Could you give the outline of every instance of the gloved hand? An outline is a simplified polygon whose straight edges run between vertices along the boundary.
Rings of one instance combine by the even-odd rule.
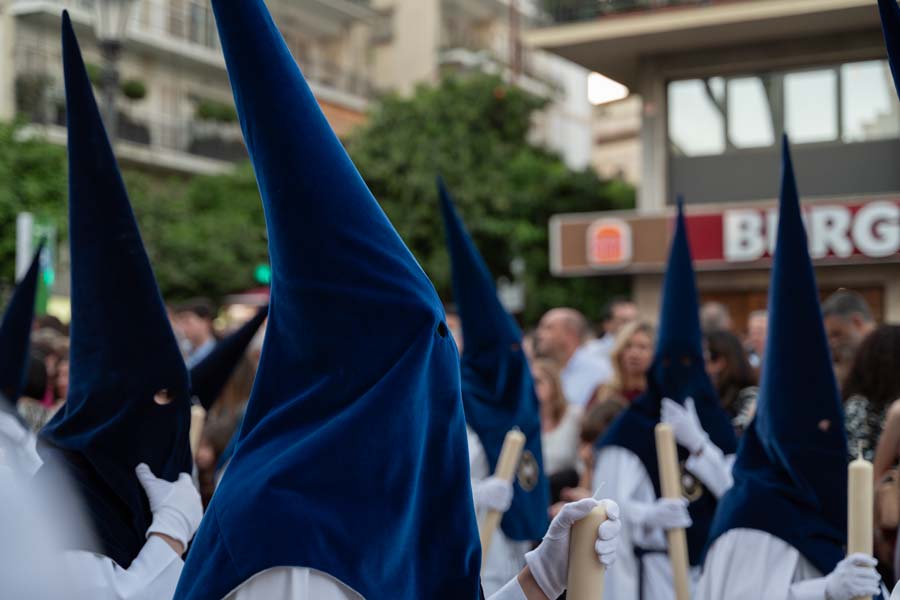
[[[700,423],[693,398],[687,397],[683,407],[669,398],[662,399],[661,416],[662,422],[671,425],[676,439],[677,443],[693,453],[698,452],[708,440],[708,436]]]
[[[689,528],[692,524],[692,520],[688,512],[688,501],[682,498],[675,499],[661,498],[654,503],[646,513],[642,524],[647,527],[664,529]]]
[[[153,516],[153,520],[147,532],[148,537],[154,533],[166,535],[180,542],[185,548],[199,526],[203,513],[201,498],[188,473],[181,473],[174,483],[156,477],[148,466],[143,463],[135,468],[136,475],[147,495]]]
[[[878,594],[880,590],[880,577],[876,569],[877,560],[871,556],[860,553],[856,553],[849,556],[840,562],[831,573],[826,576],[826,600],[851,600],[857,597],[873,596]]]
[[[616,560],[617,537],[621,528],[618,505],[611,500],[598,501],[590,497],[566,505],[552,521],[547,532],[539,546],[525,555],[526,562],[536,583],[549,598],[558,598],[565,589],[568,573],[569,548],[571,527],[575,522],[584,518],[597,506],[604,504],[608,519],[600,525],[595,546],[600,562],[608,566]]]
[[[504,513],[509,509],[513,498],[513,487],[512,483],[497,477],[492,476],[477,482],[473,485],[473,497],[476,513],[485,510],[491,510]]]

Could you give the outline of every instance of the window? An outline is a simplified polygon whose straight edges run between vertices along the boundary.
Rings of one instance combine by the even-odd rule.
[[[833,141],[838,139],[837,71],[833,69],[784,74],[785,114],[786,130],[793,144]]]
[[[712,85],[712,80],[689,80],[674,82],[669,85],[669,135],[673,153],[686,156],[698,156],[719,154],[725,151],[724,136],[724,110],[722,106],[722,94],[715,91],[717,87],[721,93],[721,84]]]
[[[782,132],[787,132],[793,144],[853,143],[900,137],[900,109],[887,62],[882,59],[819,68],[673,81],[668,84],[668,134],[671,155],[689,157],[710,156],[758,148],[775,148]]]
[[[743,77],[728,80],[727,91],[728,134],[730,143],[734,148],[745,148],[768,147],[774,144],[775,138],[773,118],[772,102],[768,95],[762,77]]]
[[[847,64],[841,67],[842,89],[842,113],[843,127],[842,138],[845,143],[894,138],[900,136],[900,107],[897,103],[889,65],[884,61],[877,60],[864,62]]]

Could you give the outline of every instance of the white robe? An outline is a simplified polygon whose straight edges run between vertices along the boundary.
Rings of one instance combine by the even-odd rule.
[[[169,600],[173,597],[184,564],[182,560],[167,543],[157,536],[150,536],[138,555],[128,569],[123,569],[108,557],[85,551],[66,551],[63,556],[67,570],[71,578],[69,585],[73,598],[88,600]]]
[[[494,532],[489,550],[481,572],[482,583],[485,595],[489,596],[504,586],[507,582],[516,577],[525,565],[524,555],[531,549],[532,543],[528,541],[514,541],[506,537],[499,526]],[[475,432],[467,426],[467,435],[469,455],[470,473],[473,486],[478,482],[490,476],[489,466],[483,446]],[[485,517],[486,511],[480,511],[476,517],[480,520]]]
[[[728,531],[716,540],[708,551],[702,576],[697,586],[694,600],[755,600],[762,598],[769,600],[825,600],[826,578],[797,549],[781,539],[760,530],[737,528]]]
[[[606,573],[604,600],[674,600],[673,577],[667,550],[666,530],[645,526],[643,517],[656,501],[657,497],[651,480],[643,464],[636,454],[621,447],[612,446],[602,448],[597,454],[593,481],[594,491],[619,503],[622,525],[619,540],[616,567]],[[707,488],[718,496],[724,493],[732,484],[730,473],[731,457],[725,458],[717,447],[707,444],[702,455],[689,457],[685,468],[706,484]],[[643,598],[639,598],[639,574],[641,563],[643,567]],[[650,552],[644,555],[640,565],[635,554],[635,547]],[[691,568],[692,583],[699,578],[700,568]]]
[[[362,596],[343,583],[327,574],[314,569],[294,567],[275,567],[256,574],[226,596],[223,600],[365,600]],[[526,600],[524,593],[515,578],[493,595],[488,596],[487,600]]]

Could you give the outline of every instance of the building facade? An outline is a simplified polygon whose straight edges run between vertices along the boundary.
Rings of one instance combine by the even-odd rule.
[[[537,115],[532,131],[532,141],[559,152],[571,168],[580,169],[590,165],[592,158],[592,108],[587,99],[587,70],[550,53],[524,47],[520,40],[521,33],[535,24],[542,14],[536,0],[372,0],[372,6],[378,10],[382,19],[374,34],[373,55],[373,75],[380,88],[410,94],[419,83],[435,83],[445,73],[476,71],[496,74],[532,93],[548,100],[548,106]]]
[[[863,0],[625,0],[613,2],[568,2],[554,11],[555,23],[527,33],[527,41],[627,85],[640,101],[639,188],[637,212],[614,215],[560,215],[552,225],[554,269],[560,276],[617,273],[633,273],[635,297],[649,315],[656,312],[662,280],[662,263],[676,194],[684,194],[702,296],[729,304],[740,328],[748,311],[765,307],[775,222],[773,209],[779,186],[781,134],[786,132],[791,140],[799,188],[804,202],[811,249],[823,295],[844,286],[864,292],[880,319],[900,321],[900,140],[900,110],[886,60],[876,3]]]
[[[200,0],[139,0],[135,5],[123,45],[119,67],[122,92],[117,96],[118,130],[117,153],[121,161],[146,169],[190,174],[223,172],[246,155],[233,107],[231,91],[209,1]],[[67,8],[80,39],[90,75],[95,78],[102,63],[93,28],[95,9],[93,0],[0,0],[0,119],[8,120],[19,114],[51,140],[61,142],[65,139],[65,109],[59,37],[61,11]],[[377,12],[366,3],[358,0],[270,0],[272,13],[333,127],[341,136],[365,119],[365,111],[373,92],[368,63],[369,37]]]

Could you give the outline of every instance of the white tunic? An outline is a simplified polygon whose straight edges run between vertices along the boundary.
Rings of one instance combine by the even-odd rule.
[[[644,526],[644,515],[651,509],[657,498],[652,482],[643,464],[636,454],[622,447],[611,446],[602,448],[597,455],[593,481],[595,492],[602,491],[602,496],[618,502],[621,511],[622,529],[620,533],[616,567],[606,574],[604,600],[674,600],[671,566],[667,554],[666,530]],[[685,468],[706,484],[707,488],[719,497],[731,486],[731,457],[725,458],[719,449],[710,443],[699,456],[691,456],[686,463]],[[643,598],[639,598],[639,567],[643,565]],[[635,552],[636,547],[645,552],[640,565]],[[700,568],[693,568],[690,574],[695,582],[699,576]]]
[[[226,596],[223,600],[364,600],[363,596],[354,591],[348,586],[327,574],[314,569],[294,567],[276,567],[260,572],[252,577]],[[487,600],[527,600],[517,580],[512,580],[499,591],[489,596]]]
[[[166,542],[156,536],[150,537],[128,569],[123,569],[108,557],[85,551],[67,551],[63,554],[67,571],[72,576],[69,585],[73,598],[96,600],[169,600],[173,597],[184,564],[182,560]]]
[[[516,577],[525,565],[524,555],[531,549],[531,541],[512,541],[504,535],[502,529],[498,527],[494,532],[488,554],[484,562],[481,574],[483,588],[486,596],[490,596],[512,579]],[[478,436],[471,428],[467,426],[467,435],[469,455],[470,473],[473,484],[490,476],[489,468],[486,454]],[[477,516],[479,520],[485,517],[486,512],[479,512]]]
[[[725,598],[732,600],[756,600],[763,597],[769,600],[822,600],[825,596],[825,580],[820,572],[793,547],[781,539],[759,530],[745,529],[732,529],[717,539],[708,552],[704,566],[704,571],[696,590],[695,600],[718,600]]]

